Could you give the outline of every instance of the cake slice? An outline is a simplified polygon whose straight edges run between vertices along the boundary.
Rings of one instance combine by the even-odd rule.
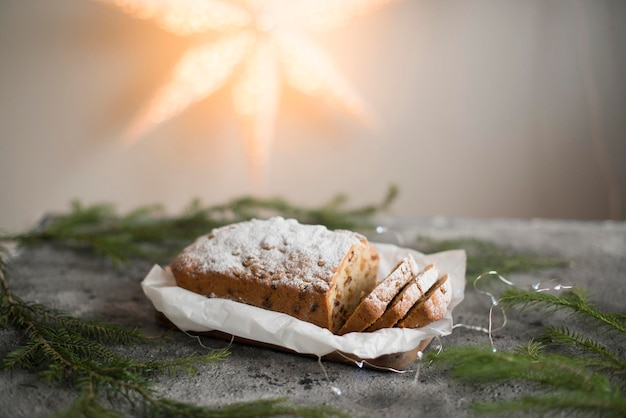
[[[251,220],[215,229],[207,235],[200,237],[172,260],[170,267],[178,286],[209,297],[226,298],[254,306],[288,314],[337,333],[360,302],[362,295],[370,293],[376,285],[379,257],[375,249],[364,236],[354,232],[342,230],[332,231],[323,226],[299,224],[296,220],[276,217],[266,220]]]
[[[415,278],[405,285],[389,305],[386,310],[366,331],[371,332],[384,328],[388,328],[392,327],[400,320],[404,318],[409,311],[426,293],[435,283],[440,275],[435,265],[431,264],[414,277]]]
[[[437,282],[416,304],[415,306],[411,308],[405,317],[397,323],[397,327],[410,328],[419,328],[443,318],[451,299],[452,295],[451,282],[447,273],[437,281]]]
[[[341,335],[351,332],[360,332],[365,330],[369,327],[382,315],[398,293],[417,275],[419,271],[417,263],[411,254],[401,260],[383,280],[360,302],[353,313],[349,316],[346,322],[339,331],[340,336]]]

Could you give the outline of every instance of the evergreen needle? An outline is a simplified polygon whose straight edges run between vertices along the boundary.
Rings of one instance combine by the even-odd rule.
[[[600,359],[593,363],[594,367],[600,369],[620,374],[626,374],[626,362],[618,357],[618,355],[612,351],[605,345],[581,332],[574,331],[565,326],[558,326],[556,327],[546,327],[541,339],[548,344],[566,347],[568,346],[578,348],[587,353],[597,356]]]
[[[563,310],[575,315],[585,320],[594,320],[598,326],[606,327],[623,335],[626,333],[626,322],[622,316],[616,315],[600,311],[597,307],[590,303],[584,290],[579,288],[575,288],[557,295],[541,292],[530,292],[517,289],[509,289],[502,292],[500,302],[505,305],[518,307],[522,310],[537,309],[550,313]]]
[[[515,400],[499,402],[481,403],[476,404],[474,408],[477,413],[487,413],[504,414],[508,416],[523,411],[527,414],[531,412],[533,416],[564,416],[572,417],[581,416],[587,417],[592,416],[621,417],[625,416],[626,410],[626,398],[618,393],[612,393],[607,395],[580,391],[570,392],[553,392],[549,394],[530,396],[525,396]]]
[[[129,343],[142,344],[152,342],[152,338],[143,335],[137,330],[97,321],[83,320],[39,304],[24,301],[12,292],[6,275],[9,251],[0,244],[0,326],[13,328],[21,334],[23,342],[4,356],[0,364],[4,369],[21,368],[37,371],[41,378],[52,383],[71,383],[79,394],[68,409],[55,415],[59,417],[119,417],[124,415],[112,407],[114,400],[122,400],[132,407],[140,407],[144,415],[158,417],[272,417],[276,416],[341,417],[346,415],[331,408],[295,406],[283,400],[262,400],[214,408],[192,405],[164,398],[153,392],[148,376],[158,373],[174,373],[181,370],[194,371],[197,365],[223,360],[229,354],[224,351],[215,351],[208,354],[185,356],[163,361],[144,363],[122,355],[112,346]],[[0,243],[8,241],[24,246],[45,243],[90,250],[118,264],[134,257],[148,258],[156,262],[177,253],[192,240],[216,227],[234,222],[274,215],[297,218],[302,223],[323,224],[332,229],[350,229],[370,227],[369,217],[388,207],[397,195],[397,189],[393,186],[381,203],[351,210],[344,209],[345,197],[339,196],[319,209],[306,209],[291,205],[281,199],[238,198],[224,205],[204,206],[195,200],[181,216],[166,217],[159,205],[141,207],[125,215],[118,215],[112,205],[100,204],[85,207],[78,202],[73,202],[70,213],[51,217],[34,230],[26,233],[0,236]]]
[[[148,416],[205,417],[255,417],[259,416],[338,417],[346,416],[330,408],[294,406],[282,400],[262,400],[216,408],[198,406],[175,401],[158,396],[151,388],[152,384],[146,377],[158,373],[173,373],[181,370],[194,371],[197,364],[206,364],[225,359],[229,353],[224,350],[216,350],[203,355],[191,355],[159,361],[143,362],[123,356],[105,343],[116,342],[152,343],[152,339],[139,333],[134,329],[100,323],[93,323],[72,317],[41,305],[25,302],[12,294],[4,270],[0,270],[2,322],[10,325],[22,333],[24,343],[11,351],[2,359],[1,368],[22,368],[37,371],[42,378],[52,383],[72,383],[80,394],[68,409],[55,416],[60,417],[120,417],[125,415],[104,404],[102,399],[107,399],[110,404],[115,400],[124,400],[132,407],[141,407]]]
[[[538,414],[565,413],[605,416],[626,416],[626,398],[623,392],[625,386],[626,364],[621,350],[611,348],[585,333],[570,328],[574,323],[570,320],[567,325],[547,327],[540,341],[532,340],[514,352],[494,351],[492,347],[460,346],[449,347],[438,354],[429,356],[436,365],[447,366],[455,377],[484,385],[504,380],[514,380],[537,384],[532,396],[524,395],[516,399],[499,402],[480,403],[476,405],[478,412],[512,413],[524,410]],[[583,324],[591,325],[587,329],[600,328],[606,330],[617,344],[624,339],[624,316],[603,312],[589,301],[585,291],[575,288],[557,295],[540,292],[531,292],[514,289],[504,290],[499,300],[505,306],[518,308],[523,311],[534,309],[549,313],[564,311],[582,320]],[[559,349],[559,352],[549,352],[548,348]]]
[[[253,218],[264,218],[275,215],[296,218],[302,223],[326,225],[329,229],[372,229],[370,218],[377,213],[386,210],[396,198],[398,192],[396,186],[391,186],[381,202],[353,209],[345,209],[346,196],[339,196],[318,208],[305,208],[293,205],[279,198],[240,197],[224,204],[204,206],[196,199],[179,216],[167,216],[159,205],[141,207],[123,215],[118,214],[110,203],[85,206],[78,202],[73,202],[69,213],[49,217],[36,229],[26,233],[0,236],[0,241],[14,241],[23,246],[44,243],[53,243],[60,246],[84,248],[106,257],[118,265],[134,257],[147,258],[156,261],[166,259],[177,253],[192,240],[216,227]]]
[[[467,263],[466,274],[469,280],[487,271],[497,271],[501,274],[516,272],[526,272],[540,269],[570,266],[570,261],[554,257],[548,257],[531,254],[524,254],[503,248],[492,242],[473,238],[463,238],[439,240],[424,236],[416,238],[416,248],[425,253],[429,253],[457,249],[465,249],[467,256]]]
[[[476,405],[478,412],[508,412],[524,409],[551,411],[575,410],[579,412],[591,410],[595,413],[610,416],[623,416],[626,412],[626,398],[620,391],[619,384],[613,384],[602,374],[589,369],[589,363],[583,358],[545,353],[524,354],[523,349],[516,352],[493,351],[490,347],[478,346],[452,346],[438,354],[428,356],[437,365],[448,368],[455,377],[481,385],[491,385],[501,381],[521,381],[534,382],[540,385],[533,392],[538,392],[542,395],[524,396],[514,400],[491,403],[480,403]],[[613,415],[618,410],[622,415]]]

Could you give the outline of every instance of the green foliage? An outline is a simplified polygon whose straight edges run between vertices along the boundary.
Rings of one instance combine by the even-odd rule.
[[[566,413],[599,416],[626,416],[626,398],[624,391],[626,384],[626,365],[621,348],[625,339],[623,315],[603,312],[590,302],[585,292],[575,289],[556,295],[540,292],[530,292],[513,289],[502,292],[501,303],[508,307],[543,314],[566,312],[567,324],[546,327],[543,334],[513,352],[499,351],[485,346],[450,346],[440,354],[428,356],[437,366],[448,368],[453,376],[480,385],[491,385],[506,380],[533,383],[531,392],[515,399],[474,405],[477,412],[506,413],[524,411],[536,414]],[[585,324],[584,330],[572,330],[576,324]],[[608,343],[598,340],[603,337]]]
[[[595,370],[601,370],[608,374],[621,376],[626,374],[626,362],[615,350],[611,350],[608,343],[603,343],[600,339],[608,340],[611,345],[621,347],[626,343],[626,320],[622,313],[610,313],[601,311],[590,300],[587,292],[579,288],[573,288],[558,295],[541,292],[527,292],[514,289],[509,289],[503,292],[501,302],[505,306],[514,307],[521,311],[527,311],[540,312],[546,314],[561,312],[568,314],[569,323],[555,326],[547,326],[540,338],[547,345],[567,350],[576,356],[584,356],[587,360],[587,364]],[[584,330],[577,330],[570,328],[577,324],[585,325]],[[626,380],[621,384],[626,385]]]
[[[467,256],[467,267],[466,272],[468,278],[473,278],[487,271],[498,271],[501,275],[513,272],[525,272],[548,268],[569,266],[569,262],[566,260],[529,254],[522,254],[505,249],[491,242],[472,238],[462,238],[446,240],[437,240],[427,237],[417,237],[415,247],[422,252],[430,253],[455,249],[465,249]]]
[[[566,313],[567,324],[549,326],[534,340],[512,352],[494,351],[492,347],[459,345],[445,348],[442,353],[428,355],[435,366],[448,368],[453,376],[480,385],[493,385],[505,380],[527,382],[529,392],[514,399],[497,402],[485,402],[474,405],[476,412],[509,415],[523,411],[534,415],[560,413],[600,416],[626,416],[626,398],[623,392],[626,385],[626,363],[621,349],[624,345],[626,320],[625,313],[605,313],[591,303],[586,292],[578,288],[562,292],[558,295],[542,292],[531,292],[510,288],[500,294],[498,303],[507,308],[514,308],[522,312],[540,313],[544,316],[559,312]],[[487,271],[496,271],[500,274],[532,271],[547,268],[568,267],[569,260],[517,253],[499,247],[493,243],[471,238],[439,241],[421,236],[416,242],[416,247],[422,252],[432,252],[463,248],[467,254],[467,278],[474,278]],[[573,329],[573,325],[584,325],[582,330]]]
[[[334,417],[341,418],[347,418],[348,416],[331,408],[325,407],[317,407],[295,406],[288,403],[283,399],[258,400],[250,402],[230,404],[221,408],[208,408],[195,406],[191,407],[187,404],[165,399],[159,405],[159,410],[163,412],[155,416],[162,416],[210,418],[223,418],[232,417],[245,418],[268,417],[285,417],[292,416],[314,418]]]
[[[578,317],[578,319],[590,321],[597,326],[610,329],[622,333],[626,332],[626,321],[621,313],[615,314],[603,312],[590,302],[586,291],[579,288],[565,291],[558,295],[542,292],[529,292],[517,289],[508,289],[501,294],[501,302],[506,306],[514,306],[521,310],[542,310],[547,313],[553,313],[559,311],[564,311]]]
[[[581,332],[573,330],[565,326],[558,326],[556,327],[546,327],[545,332],[539,337],[547,344],[553,346],[559,346],[565,348],[575,348],[575,352],[583,351],[585,355],[589,356],[588,365],[596,370],[600,370],[608,374],[618,375],[622,375],[626,374],[626,361],[619,358],[617,354],[601,342]],[[624,339],[622,334],[621,339]]]
[[[57,417],[120,417],[125,415],[113,406],[121,402],[140,415],[160,417],[224,417],[295,416],[314,417],[345,416],[334,409],[294,406],[282,399],[260,400],[214,408],[192,405],[161,397],[152,388],[150,377],[163,373],[194,372],[196,367],[225,359],[228,352],[218,351],[158,361],[144,362],[121,355],[115,346],[131,344],[153,344],[154,340],[136,330],[105,323],[75,318],[45,306],[24,301],[12,293],[6,277],[8,255],[6,249],[0,245],[0,327],[11,327],[20,333],[23,342],[0,361],[3,368],[22,368],[37,371],[43,379],[56,384],[71,384],[77,391],[77,397],[68,409],[59,413]],[[541,335],[512,352],[494,351],[490,347],[462,346],[447,347],[438,355],[428,354],[435,366],[449,369],[457,378],[488,386],[507,380],[527,382],[529,390],[517,398],[504,401],[476,404],[476,411],[510,415],[524,410],[535,414],[566,413],[602,416],[626,416],[624,341],[625,313],[605,313],[594,306],[579,288],[556,295],[510,289],[501,294],[501,305],[523,311],[548,313],[567,312],[568,324],[547,327]],[[304,223],[324,224],[331,228],[362,229],[372,227],[368,219],[377,212],[386,209],[395,198],[397,191],[393,186],[381,203],[345,211],[346,198],[341,195],[317,209],[306,209],[294,206],[281,199],[239,198],[222,205],[204,206],[195,200],[180,216],[166,216],[160,206],[146,206],[121,216],[109,205],[84,206],[75,202],[68,214],[51,217],[35,230],[26,233],[0,237],[0,241],[10,240],[24,246],[47,243],[92,251],[117,263],[136,257],[161,260],[173,255],[195,238],[213,228],[234,222],[277,215],[296,218]],[[569,261],[511,252],[492,243],[470,238],[440,241],[419,237],[416,248],[425,253],[462,248],[468,253],[467,276],[472,277],[494,269],[502,274],[570,265]],[[574,324],[585,324],[584,329],[575,329]]]
[[[0,237],[0,241],[14,241],[24,245],[44,243],[88,249],[119,263],[134,257],[147,258],[153,260],[164,260],[177,253],[192,240],[216,227],[253,218],[264,218],[274,215],[295,218],[304,223],[325,225],[331,229],[359,229],[373,227],[369,223],[369,218],[376,213],[387,209],[397,196],[397,187],[392,186],[381,203],[354,209],[345,209],[346,197],[342,195],[338,196],[319,208],[309,209],[292,205],[280,198],[267,198],[241,197],[226,203],[212,206],[204,206],[196,199],[179,216],[167,216],[159,205],[141,207],[124,215],[118,215],[112,205],[102,204],[87,206],[74,202],[69,213],[50,217],[36,229],[27,233]]]
[[[14,329],[21,335],[22,343],[5,355],[0,364],[3,369],[21,368],[36,371],[42,379],[54,384],[71,384],[79,394],[68,409],[55,416],[60,417],[120,417],[125,415],[113,408],[113,400],[121,401],[146,416],[161,417],[263,417],[286,416],[313,417],[341,417],[346,415],[331,408],[295,406],[281,399],[261,400],[212,408],[188,404],[161,397],[151,389],[150,377],[158,373],[193,372],[196,366],[223,360],[229,354],[225,351],[215,351],[202,355],[191,355],[160,361],[143,362],[120,354],[116,347],[120,345],[153,343],[152,339],[137,330],[97,321],[76,318],[42,305],[25,301],[13,294],[6,276],[8,250],[0,244],[0,326]],[[343,209],[347,198],[339,196],[317,209],[307,209],[291,205],[282,199],[239,198],[222,205],[203,206],[196,200],[179,216],[166,216],[159,205],[142,207],[124,215],[118,215],[112,205],[102,204],[86,206],[74,201],[70,213],[50,217],[37,228],[26,233],[0,236],[0,241],[12,241],[24,246],[46,243],[92,251],[119,264],[133,258],[163,260],[177,253],[192,240],[218,226],[249,219],[277,215],[296,218],[302,223],[323,224],[332,229],[352,229],[369,227],[368,218],[377,212],[386,209],[396,197],[397,189],[392,186],[381,203],[351,210]]]
[[[42,379],[52,384],[71,385],[77,390],[78,396],[68,409],[55,415],[59,417],[120,417],[125,416],[112,405],[127,404],[131,409],[142,411],[141,415],[159,417],[271,417],[278,416],[327,417],[344,416],[339,412],[324,407],[316,408],[291,405],[282,399],[261,400],[218,407],[203,407],[163,398],[153,391],[149,378],[156,374],[184,372],[193,373],[198,365],[211,364],[225,359],[228,355],[227,350],[216,350],[203,354],[195,354],[157,361],[143,361],[122,355],[116,347],[129,344],[152,344],[156,341],[135,329],[93,320],[87,320],[71,316],[43,305],[25,301],[12,293],[6,275],[6,258],[0,255],[0,323],[2,327],[10,327],[20,333],[22,340],[21,344],[6,354],[0,363],[2,369],[25,369],[37,372]],[[0,252],[6,256],[6,250],[0,246]],[[165,343],[164,339],[158,338],[159,343]]]
[[[519,350],[515,352],[493,351],[491,347],[479,346],[461,346],[447,347],[439,356],[428,357],[437,363],[449,367],[453,376],[480,385],[495,385],[502,381],[517,381],[534,382],[537,386],[531,386],[530,393],[514,399],[490,403],[480,403],[475,406],[477,412],[489,412],[500,413],[525,410],[534,414],[546,414],[560,412],[593,414],[599,416],[624,416],[626,412],[626,398],[620,390],[619,384],[612,383],[606,375],[590,368],[595,364],[579,357],[543,352],[526,352]]]

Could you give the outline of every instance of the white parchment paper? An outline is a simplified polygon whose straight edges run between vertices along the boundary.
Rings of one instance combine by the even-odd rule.
[[[142,282],[144,292],[157,311],[162,313],[181,330],[199,332],[215,330],[243,338],[287,348],[303,354],[323,356],[338,350],[362,359],[371,359],[387,354],[409,351],[417,347],[422,340],[436,336],[444,336],[451,333],[453,321],[452,316],[453,309],[464,299],[466,255],[461,249],[426,255],[413,250],[392,245],[374,243],[381,258],[378,277],[380,281],[390,271],[396,263],[408,253],[413,254],[421,270],[430,263],[436,264],[441,273],[449,273],[452,284],[452,299],[444,318],[420,329],[389,328],[367,333],[350,333],[342,336],[334,335],[328,330],[285,314],[271,311],[224,299],[206,297],[178,287],[169,269],[155,265]]]

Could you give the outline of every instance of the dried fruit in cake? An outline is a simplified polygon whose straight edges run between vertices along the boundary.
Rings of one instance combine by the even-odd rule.
[[[404,318],[396,324],[399,327],[414,328],[420,328],[443,318],[452,297],[451,281],[448,274],[444,274],[437,282],[426,294],[425,296],[412,307]]]
[[[365,330],[370,326],[384,313],[388,306],[407,283],[409,283],[419,272],[417,263],[412,255],[409,254],[400,261],[392,270],[359,304],[355,310],[340,330],[338,334],[342,335],[351,332],[360,332]]]
[[[372,325],[367,328],[367,331],[372,332],[380,329],[393,327],[397,322],[404,318],[409,311],[427,292],[435,283],[439,276],[439,272],[436,266],[432,264],[426,267],[407,284],[401,290],[394,298],[385,311]]]
[[[332,231],[323,226],[299,224],[296,220],[275,217],[265,220],[255,219],[215,229],[209,234],[199,238],[175,257],[170,266],[178,286],[211,297],[226,298],[258,307],[288,314],[337,333],[359,303],[363,294],[368,294],[375,287],[379,260],[377,252],[364,236],[354,232],[342,230]]]

